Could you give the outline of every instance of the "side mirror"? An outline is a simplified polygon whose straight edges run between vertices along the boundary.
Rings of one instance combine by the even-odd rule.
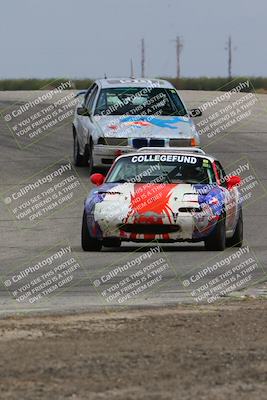
[[[202,116],[202,111],[198,108],[194,109],[191,109],[189,112],[190,117],[195,118],[193,117],[198,117]]]
[[[88,116],[89,118],[90,114],[87,108],[83,107],[78,107],[77,110],[77,114],[83,116]]]
[[[105,179],[105,176],[99,173],[95,173],[90,176],[91,183],[92,183],[97,186],[101,186],[103,183]]]
[[[230,176],[227,180],[227,188],[230,189],[234,187],[235,186],[239,185],[241,182],[241,178],[238,176]]]

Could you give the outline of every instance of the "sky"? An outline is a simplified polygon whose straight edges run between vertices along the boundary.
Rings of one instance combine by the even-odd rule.
[[[267,8],[267,0],[192,0],[188,1],[172,0],[0,0],[1,9],[0,20],[0,78],[47,78],[51,77],[92,78],[107,76],[130,76],[130,60],[133,59],[135,76],[140,76],[141,38],[145,38],[146,56],[145,72],[147,77],[171,77],[176,75],[175,39],[178,34],[184,43],[181,55],[181,76],[187,77],[208,76],[227,76],[227,53],[225,49],[228,36],[232,35],[233,52],[232,72],[234,76],[267,76],[267,53],[264,40],[267,36],[267,26],[266,22]]]

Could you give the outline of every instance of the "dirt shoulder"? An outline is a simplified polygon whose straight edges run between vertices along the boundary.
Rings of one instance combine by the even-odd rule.
[[[233,399],[262,400],[266,398],[267,378],[266,301],[250,300],[219,305],[197,307],[179,306],[169,309],[159,309],[139,311],[45,317],[12,317],[0,321],[0,398],[5,400],[14,399],[36,400],[41,399],[76,399],[139,400],[187,399],[210,400]]]

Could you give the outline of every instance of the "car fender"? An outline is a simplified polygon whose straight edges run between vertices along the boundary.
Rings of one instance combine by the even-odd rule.
[[[77,116],[76,120],[75,118],[75,123],[73,124],[77,135],[80,147],[80,150],[81,154],[84,154],[85,148],[90,142],[90,139],[92,135],[93,129],[94,131],[94,126],[90,118],[91,117],[83,116]]]
[[[225,194],[225,201],[226,221],[226,230],[229,231],[233,231],[235,228],[236,224],[238,220],[239,212],[239,201],[240,195],[238,190],[237,187],[234,187],[229,190],[229,189],[224,188]]]
[[[229,215],[229,228],[233,231],[234,231],[238,222],[240,211],[242,207],[242,205],[240,193],[239,188],[235,186],[230,190],[232,199],[233,199],[234,206],[232,210],[232,215]]]

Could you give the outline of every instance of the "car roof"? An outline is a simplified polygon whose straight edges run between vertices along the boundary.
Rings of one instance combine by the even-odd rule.
[[[103,88],[136,87],[140,87],[144,88],[151,87],[160,88],[173,89],[174,87],[171,83],[165,80],[159,79],[137,78],[131,78],[128,77],[124,78],[109,78],[96,80],[95,82],[101,89]]]
[[[191,149],[182,149],[184,150],[177,148],[165,148],[157,150],[153,150],[142,148],[142,149],[125,154],[121,155],[122,156],[117,157],[116,161],[120,159],[121,158],[136,156],[145,155],[149,155],[154,154],[154,155],[158,154],[162,155],[169,154],[177,154],[187,156],[191,156],[208,159],[211,162],[218,160],[211,155],[206,154],[203,152],[199,152],[193,151],[197,149],[195,149],[189,150]]]

